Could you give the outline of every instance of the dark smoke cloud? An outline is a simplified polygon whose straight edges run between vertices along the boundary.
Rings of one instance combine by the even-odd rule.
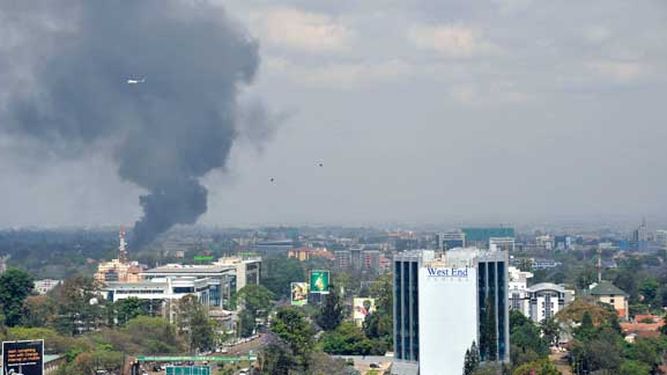
[[[20,43],[4,48],[19,60],[0,65],[0,83],[5,83],[12,89],[5,104],[0,124],[7,134],[40,140],[52,150],[77,157],[96,150],[100,144],[112,144],[119,176],[146,189],[148,193],[139,198],[145,214],[135,225],[132,244],[137,247],[147,244],[159,234],[176,224],[192,224],[207,210],[207,189],[200,184],[200,178],[213,169],[224,167],[232,145],[240,132],[261,137],[266,135],[266,115],[262,106],[250,107],[250,113],[239,113],[237,101],[241,89],[253,80],[259,65],[258,45],[218,7],[203,1],[149,0],[98,1],[72,0],[54,2],[49,1],[3,2],[0,10],[12,23],[3,30],[8,35],[18,35]],[[240,119],[250,120],[254,118],[261,120],[247,131],[239,128]],[[21,86],[16,74],[25,66],[30,67],[30,75]],[[146,76],[146,84],[128,85],[126,79]]]

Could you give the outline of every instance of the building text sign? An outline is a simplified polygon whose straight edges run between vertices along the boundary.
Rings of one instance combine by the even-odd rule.
[[[468,267],[425,267],[429,278],[440,279],[467,279],[470,273],[469,270],[471,269]]]
[[[44,371],[44,340],[27,340],[25,341],[7,341],[2,343],[2,358],[3,374],[10,375],[10,374],[23,375],[43,375]]]

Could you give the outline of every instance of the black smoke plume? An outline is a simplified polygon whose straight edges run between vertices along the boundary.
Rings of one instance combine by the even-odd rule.
[[[132,241],[135,247],[143,246],[174,225],[194,223],[207,209],[207,191],[199,179],[213,169],[224,167],[231,148],[240,131],[237,119],[263,117],[239,113],[238,98],[241,89],[252,82],[259,64],[257,43],[226,15],[222,8],[204,1],[184,0],[36,0],[1,2],[0,9],[5,25],[0,33],[15,37],[0,50],[10,60],[0,64],[0,84],[6,83],[6,97],[2,109],[1,128],[13,136],[27,136],[60,153],[79,158],[103,144],[112,144],[119,176],[146,189],[147,193],[139,198],[145,215],[135,224]],[[146,77],[144,83],[128,82]]]

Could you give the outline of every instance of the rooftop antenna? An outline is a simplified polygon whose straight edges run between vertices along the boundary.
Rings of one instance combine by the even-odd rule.
[[[598,255],[597,264],[597,275],[598,283],[601,283],[602,279],[602,269],[601,256],[602,250],[599,246],[597,250]]]

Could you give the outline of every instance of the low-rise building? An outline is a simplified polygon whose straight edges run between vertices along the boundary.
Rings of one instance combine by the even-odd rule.
[[[42,279],[44,280],[38,280],[34,281],[34,289],[38,294],[43,295],[47,294],[49,292],[62,283],[62,280],[46,279]]]
[[[525,315],[535,322],[540,322],[552,318],[574,300],[574,291],[565,289],[563,286],[551,283],[541,283],[531,286],[527,290],[527,311],[523,310]]]
[[[94,275],[94,279],[99,282],[108,282],[112,281],[127,282],[139,282],[142,278],[141,276],[142,268],[139,263],[135,261],[133,262],[124,261],[120,259],[112,259],[111,261],[100,263],[97,271]]]
[[[608,281],[601,281],[603,282],[593,284],[589,287],[588,294],[593,297],[596,301],[608,304],[613,306],[617,313],[618,317],[628,321],[628,294]]]
[[[525,314],[527,310],[526,305],[528,284],[528,280],[533,277],[533,273],[525,271],[521,271],[518,267],[509,266],[508,271],[508,276],[509,280],[508,285],[509,307],[510,309],[519,310]]]
[[[183,276],[177,277],[154,278],[140,282],[107,282],[102,290],[107,300],[111,302],[115,302],[131,298],[136,298],[140,300],[147,300],[160,302],[163,316],[173,322],[177,313],[175,303],[187,295],[194,295],[203,304],[207,306],[211,306],[211,284],[209,279]]]

